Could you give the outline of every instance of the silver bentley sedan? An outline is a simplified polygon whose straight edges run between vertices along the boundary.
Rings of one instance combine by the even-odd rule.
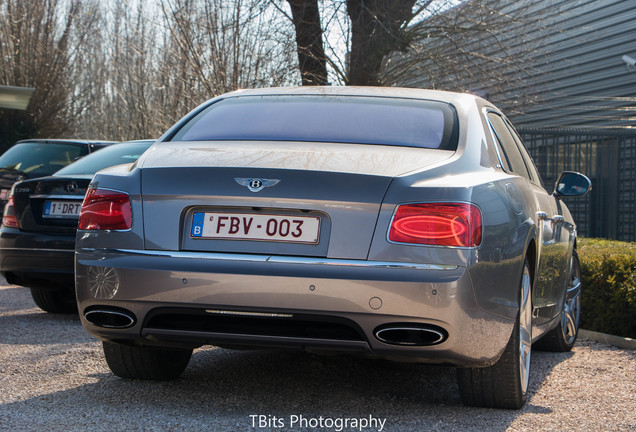
[[[553,191],[547,192],[529,155],[506,117],[491,103],[472,95],[401,88],[304,87],[238,91],[220,96],[201,105],[166,132],[134,165],[121,166],[96,173],[81,207],[75,257],[77,298],[82,322],[88,332],[102,340],[105,357],[112,372],[123,378],[161,380],[177,378],[187,366],[193,349],[207,344],[228,348],[289,348],[357,354],[399,361],[456,365],[461,398],[467,405],[517,409],[526,402],[533,342],[549,350],[570,351],[577,337],[581,300],[575,224],[561,197],[585,195],[592,185],[583,174],[563,172]]]

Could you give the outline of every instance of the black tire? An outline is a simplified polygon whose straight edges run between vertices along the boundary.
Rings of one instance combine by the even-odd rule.
[[[122,378],[163,381],[176,379],[181,375],[187,366],[191,357],[192,349],[178,349],[136,346],[103,341],[103,350],[108,366],[114,374]]]
[[[528,261],[526,258],[520,284],[520,308],[512,334],[501,358],[493,366],[482,368],[457,368],[457,377],[461,399],[465,405],[479,407],[511,409],[519,409],[526,403],[530,368],[532,304],[531,300],[532,280]]]
[[[539,340],[535,345],[536,349],[555,352],[566,352],[571,351],[577,339],[581,315],[581,279],[580,264],[577,252],[574,249],[571,259],[571,269],[562,309],[558,325]]]
[[[31,287],[30,289],[33,300],[38,307],[43,310],[50,313],[67,314],[77,313],[77,306],[75,296],[70,291],[64,290],[54,290],[36,287]]]

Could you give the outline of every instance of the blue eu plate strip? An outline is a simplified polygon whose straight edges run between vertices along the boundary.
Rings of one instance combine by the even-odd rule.
[[[199,212],[195,213],[194,212],[192,223],[191,236],[194,237],[202,237],[204,219],[205,217],[205,213]]]

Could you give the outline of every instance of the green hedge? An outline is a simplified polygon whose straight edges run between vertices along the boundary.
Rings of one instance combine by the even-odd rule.
[[[581,328],[604,333],[626,337],[636,338],[636,243],[629,243],[597,239],[584,238],[578,240],[578,252],[581,264],[581,276],[583,287]]]

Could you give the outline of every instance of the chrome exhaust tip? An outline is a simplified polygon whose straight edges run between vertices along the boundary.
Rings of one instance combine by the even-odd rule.
[[[136,319],[133,313],[121,308],[95,308],[85,311],[84,316],[87,321],[96,326],[111,329],[124,329],[129,328],[135,325]]]
[[[374,333],[375,337],[380,341],[391,345],[412,346],[429,346],[439,344],[445,341],[448,337],[447,331],[440,327],[432,325],[422,324],[406,323],[404,324],[396,324],[384,325],[376,329]]]

